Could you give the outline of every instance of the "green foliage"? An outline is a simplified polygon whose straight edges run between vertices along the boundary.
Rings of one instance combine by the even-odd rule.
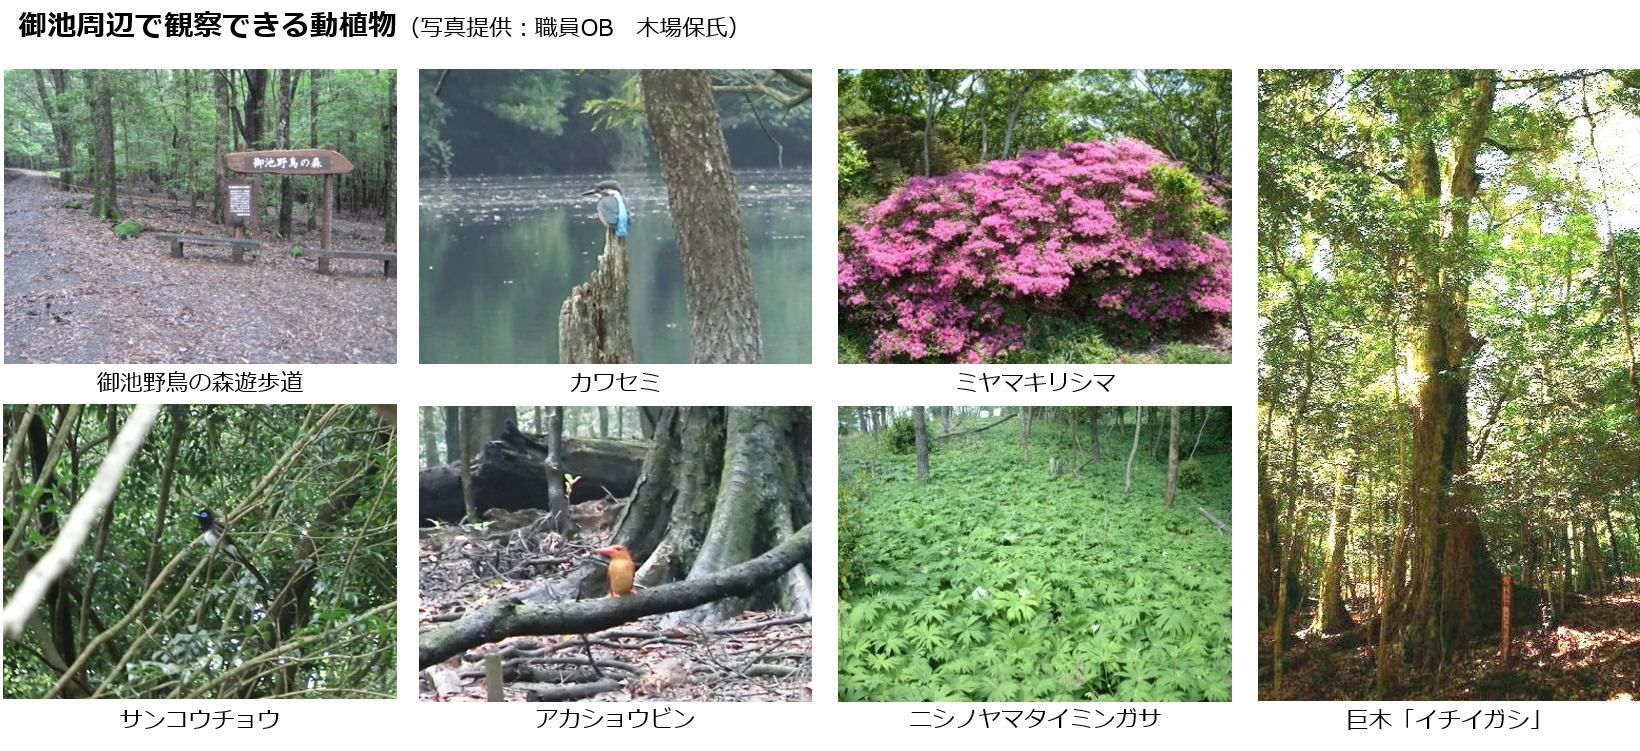
[[[886,444],[889,451],[896,454],[909,455],[915,456],[915,426],[911,418],[900,418],[893,421],[886,432]]]
[[[1178,469],[1178,482],[1180,488],[1193,491],[1199,490],[1206,486],[1208,481],[1206,471],[1200,459],[1193,457],[1180,462]]]
[[[1168,235],[1194,239],[1199,229],[1213,231],[1228,225],[1228,216],[1210,200],[1201,179],[1184,167],[1161,163],[1151,166],[1152,186],[1160,206],[1158,223]]]
[[[869,561],[863,541],[864,534],[863,517],[868,490],[867,485],[868,477],[862,474],[839,486],[838,517],[838,534],[839,550],[838,565],[840,594],[846,598],[857,580],[864,575]]]
[[[124,237],[130,237],[138,235],[144,229],[141,224],[130,220],[126,220],[117,224],[112,228],[113,232]]]
[[[1177,343],[1164,344],[1158,349],[1124,349],[1110,343],[1101,327],[1065,317],[1044,317],[1032,321],[1026,348],[1011,355],[1010,362],[1058,364],[1141,364],[1157,363],[1178,364],[1227,364],[1231,362],[1230,353],[1199,344]],[[856,342],[852,345],[863,353],[865,346]],[[864,361],[862,353],[859,360],[839,360],[843,362]]]
[[[84,209],[84,204],[82,200],[72,199],[64,202],[60,205],[64,208],[73,209]]]
[[[868,435],[849,436],[840,447],[840,467],[876,466],[870,496],[852,490],[863,478],[841,477],[840,514],[849,530],[839,558],[846,600],[839,603],[839,698],[846,701],[1229,700],[1231,611],[1230,542],[1189,510],[1163,507],[1166,465],[1139,459],[1132,496],[1121,493],[1125,461],[1108,458],[1083,469],[1084,479],[1048,476],[1039,465],[1020,462],[1017,432],[998,429],[956,438],[926,487],[915,482],[914,458],[890,453],[867,461],[876,448]],[[1213,513],[1230,514],[1229,454],[1201,453],[1195,461],[1212,469],[1198,494]],[[1060,419],[1048,416],[1033,427],[1033,457],[1046,446],[1068,451],[1070,438]],[[846,551],[871,550],[869,562]]]
[[[111,699],[155,699],[216,670],[226,653],[271,658],[287,643],[324,641],[329,665],[289,663],[293,678],[317,694],[393,694],[396,669],[380,659],[400,631],[391,609],[371,608],[367,603],[394,602],[401,589],[391,574],[401,557],[394,527],[370,523],[397,513],[397,441],[381,434],[379,416],[362,405],[168,405],[154,418],[153,435],[185,438],[163,462],[140,456],[122,471],[119,489],[132,497],[155,498],[170,492],[176,501],[168,508],[150,502],[109,506],[99,536],[112,549],[161,549],[178,558],[174,571],[156,572],[156,579],[109,575],[69,614],[98,618],[80,607],[128,613],[162,585],[185,607],[143,627],[157,643],[129,654],[87,654],[87,670],[121,676],[101,687]],[[231,522],[236,549],[276,586],[308,576],[332,594],[284,626],[261,616],[252,575],[203,542],[191,513],[206,505]],[[77,447],[82,454],[54,459],[59,491],[50,504],[33,510],[67,520],[72,510],[71,488],[88,487],[103,470],[112,446],[106,442]],[[73,412],[44,409],[33,420],[46,436],[86,435],[132,416],[130,407],[87,405]],[[348,550],[324,544],[307,549],[307,559],[297,562],[283,539],[302,535],[302,527],[327,514],[333,531],[348,530]],[[43,554],[57,539],[54,526],[43,531],[37,520],[7,516],[19,554]],[[42,697],[52,688],[53,677],[12,661],[5,679],[8,697]],[[335,494],[361,489],[361,482],[380,494],[375,502],[336,508]],[[275,685],[242,685],[235,693],[200,684],[200,695],[275,695]],[[261,482],[273,482],[281,502],[271,503],[242,494]],[[80,551],[86,571],[116,563],[89,548]],[[19,496],[45,503],[26,483]],[[334,670],[345,663],[352,667],[345,677]],[[72,618],[58,625],[79,629]]]
[[[840,191],[846,196],[858,196],[867,188],[867,172],[870,166],[865,152],[846,131],[840,131],[838,137],[838,166]]]
[[[1171,343],[1163,346],[1160,361],[1166,364],[1228,364],[1232,361],[1229,353],[1202,345],[1183,343]]]
[[[1093,136],[1104,139],[1120,136],[1136,137],[1156,146],[1197,173],[1219,175],[1230,173],[1231,149],[1231,71],[1227,69],[1200,69],[1168,70],[1151,69],[1145,70],[1089,70],[1077,77],[1073,102],[1097,128]]]
[[[1196,632],[1196,621],[1191,620],[1191,614],[1177,608],[1167,608],[1156,614],[1156,625],[1161,626],[1161,630],[1169,635],[1178,636],[1190,635]]]

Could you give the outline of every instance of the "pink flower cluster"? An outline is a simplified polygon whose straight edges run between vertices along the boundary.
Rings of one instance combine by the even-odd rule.
[[[872,360],[987,361],[1022,347],[1028,319],[1047,312],[1081,318],[1136,337],[1155,336],[1199,316],[1226,321],[1231,311],[1230,249],[1224,241],[1169,216],[1152,183],[1153,165],[1174,166],[1159,151],[1139,141],[1076,143],[985,164],[976,170],[935,178],[914,178],[867,213],[863,223],[849,228],[853,242],[842,242],[839,254],[839,298],[842,315],[875,335],[869,355]]]

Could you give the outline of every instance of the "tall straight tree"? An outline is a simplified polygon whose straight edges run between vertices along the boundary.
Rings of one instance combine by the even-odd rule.
[[[114,138],[114,123],[112,107],[113,89],[111,78],[115,72],[106,70],[91,70],[85,72],[87,85],[91,98],[91,112],[95,135],[95,161],[93,167],[93,203],[90,214],[106,219],[119,220],[121,216],[117,201],[117,180]]]
[[[1405,262],[1411,294],[1411,371],[1417,388],[1413,413],[1411,465],[1406,493],[1417,541],[1411,557],[1410,584],[1404,603],[1402,642],[1409,658],[1428,667],[1444,659],[1447,647],[1497,621],[1500,575],[1488,555],[1471,500],[1471,486],[1459,480],[1468,471],[1468,397],[1470,356],[1476,345],[1468,324],[1470,212],[1480,187],[1477,159],[1491,125],[1497,85],[1494,70],[1411,72],[1388,88],[1386,100],[1396,112],[1405,170],[1401,193],[1410,211],[1423,218],[1411,224],[1405,259],[1391,257],[1387,271],[1393,278]]]
[[[1170,508],[1174,506],[1175,495],[1178,483],[1180,410],[1177,405],[1170,408],[1171,426],[1168,442],[1169,446],[1169,457],[1167,481],[1165,496],[1165,505]]]
[[[917,406],[913,408],[913,416],[916,450],[918,466],[918,482],[927,484],[929,470],[928,447],[925,407]]]

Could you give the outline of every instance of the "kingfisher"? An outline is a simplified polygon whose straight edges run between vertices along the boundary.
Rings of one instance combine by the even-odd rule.
[[[596,206],[599,218],[609,231],[613,232],[616,237],[625,238],[628,234],[629,211],[620,184],[612,179],[599,182],[589,190],[582,193],[583,196],[599,196]]]

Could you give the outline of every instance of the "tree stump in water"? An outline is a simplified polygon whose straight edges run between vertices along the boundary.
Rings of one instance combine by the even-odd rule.
[[[635,359],[628,316],[628,268],[625,238],[615,238],[612,232],[606,235],[606,246],[597,268],[588,281],[576,287],[562,306],[560,317],[560,343],[559,362],[566,364],[631,364]]]

